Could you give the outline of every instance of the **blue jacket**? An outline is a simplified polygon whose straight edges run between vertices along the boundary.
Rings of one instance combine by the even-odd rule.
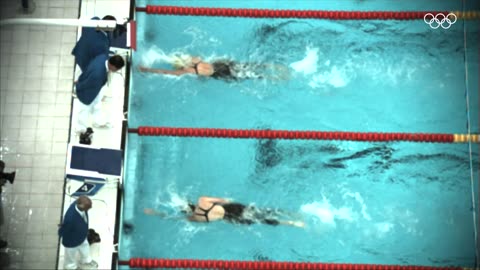
[[[76,86],[76,94],[78,98],[83,104],[87,105],[91,104],[98,94],[103,86],[107,81],[108,71],[107,73],[106,62],[108,59],[108,54],[102,54],[97,56],[91,61],[87,67],[82,73],[77,81]]]
[[[77,202],[75,202],[70,205],[64,217],[63,222],[58,232],[60,237],[62,237],[62,243],[64,247],[70,248],[78,246],[84,242],[88,235],[88,224],[78,212],[75,208]],[[88,219],[88,212],[86,212],[87,221]]]
[[[97,56],[101,54],[109,54],[110,41],[107,35],[102,31],[98,31],[94,28],[90,27],[83,27],[81,36],[72,51],[72,53],[75,57],[75,61],[80,67],[83,72],[86,69],[89,63]],[[99,20],[99,17],[93,17],[92,20]]]

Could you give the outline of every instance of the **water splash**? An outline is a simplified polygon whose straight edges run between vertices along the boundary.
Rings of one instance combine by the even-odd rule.
[[[191,26],[184,30],[183,33],[191,36],[192,40],[192,42],[184,47],[183,48],[184,50],[197,49],[200,47],[205,46],[211,48],[218,47],[222,45],[222,42],[210,33],[199,28],[200,27]]]
[[[367,220],[371,220],[371,216],[367,213],[367,205],[365,204],[363,199],[361,195],[357,192],[353,193],[354,192],[346,192],[343,196],[344,199],[348,197],[356,198],[354,199],[359,203],[361,207],[361,211],[363,218]]]
[[[349,80],[347,76],[345,71],[341,70],[336,66],[332,66],[331,70],[326,70],[323,72],[315,74],[312,78],[308,84],[311,88],[319,88],[325,85],[333,86],[334,88],[338,88],[346,86],[348,84]]]
[[[139,57],[141,65],[150,67],[156,64],[170,64],[178,66],[182,65],[185,66],[186,64],[191,62],[192,57],[184,52],[179,51],[168,54],[164,51],[158,47],[154,45],[150,46],[152,47],[145,49],[145,53],[141,53],[140,57]]]
[[[301,60],[290,64],[289,66],[294,70],[297,72],[302,73],[305,75],[309,75],[317,72],[317,65],[319,57],[318,56],[319,49],[317,48],[312,48],[307,46],[306,49],[305,57]]]
[[[181,211],[187,209],[189,201],[188,199],[191,192],[191,187],[182,190],[184,192],[179,192],[176,186],[175,181],[177,179],[170,179],[170,183],[165,189],[161,190],[156,194],[156,198],[154,206],[157,212],[161,212],[165,214],[163,218],[165,220],[170,220],[167,222],[175,222],[174,227],[178,229],[178,233],[182,237],[178,237],[176,241],[173,245],[173,249],[180,249],[185,248],[198,233],[207,230],[209,226],[200,226],[188,221],[185,216]]]
[[[331,228],[336,228],[337,225],[336,220],[342,220],[352,222],[355,216],[351,208],[347,207],[341,207],[337,208],[332,205],[328,199],[324,195],[322,201],[318,202],[317,201],[310,203],[305,204],[301,206],[301,211],[311,216],[320,221],[322,225],[326,225]]]
[[[331,65],[331,60],[326,60],[320,67],[320,72],[319,69],[319,48],[307,47],[306,48],[305,56],[301,61],[294,62],[289,65],[294,71],[307,77],[308,85],[312,88],[319,88],[332,87],[336,88],[345,87],[350,82],[352,78],[350,70],[352,70],[353,65],[351,61],[347,61],[340,65]]]
[[[383,237],[386,233],[390,232],[394,227],[395,226],[393,223],[387,222],[380,222],[375,224],[375,228],[377,229],[377,234]]]
[[[175,184],[175,179],[170,179],[170,183],[164,191],[159,191],[159,194],[157,194],[155,204],[156,207],[160,207],[167,210],[169,212],[178,212],[178,210],[182,210],[187,207],[189,201],[186,194],[182,194],[178,192]],[[188,194],[188,189],[187,192]]]

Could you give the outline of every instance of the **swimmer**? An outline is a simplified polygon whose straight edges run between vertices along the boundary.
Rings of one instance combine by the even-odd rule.
[[[188,220],[194,222],[210,222],[222,220],[235,224],[240,224],[249,225],[259,223],[275,226],[280,225],[285,225],[303,228],[305,225],[303,221],[295,220],[279,220],[279,212],[271,209],[261,209],[251,206],[246,206],[242,204],[233,202],[227,199],[210,197],[200,197],[197,205],[190,203],[186,207],[186,211],[181,211],[188,215]],[[163,217],[164,213],[160,213],[147,207],[143,212],[148,215],[158,215]]]
[[[187,74],[195,74],[198,76],[211,77],[215,79],[220,79],[230,81],[245,79],[260,79],[283,80],[287,80],[289,77],[289,72],[287,67],[275,64],[257,64],[239,63],[229,60],[218,60],[211,63],[205,62],[199,57],[191,57],[190,60],[183,63],[175,63],[174,66],[177,70],[171,70],[152,68],[141,66],[137,67],[141,72],[145,72],[179,76]]]

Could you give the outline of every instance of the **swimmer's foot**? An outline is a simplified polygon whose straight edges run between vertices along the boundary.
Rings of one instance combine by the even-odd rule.
[[[292,224],[291,225],[296,227],[303,228],[305,227],[305,223],[301,221],[292,221]]]
[[[303,228],[305,227],[305,223],[302,221],[287,221],[283,224],[296,227]]]

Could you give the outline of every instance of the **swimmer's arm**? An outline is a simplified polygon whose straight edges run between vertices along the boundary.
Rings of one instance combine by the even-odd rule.
[[[211,197],[209,197],[203,196],[199,198],[199,206],[201,202],[216,203],[228,203],[231,201],[226,199],[221,198]]]
[[[154,73],[170,75],[174,75],[178,76],[189,73],[195,73],[190,70],[191,69],[187,69],[173,70],[175,71],[169,70],[159,69],[143,67],[144,66],[139,66],[139,71],[144,72]]]
[[[145,214],[155,216],[165,217],[166,215],[166,214],[162,212],[158,212],[153,209],[149,208],[145,208],[144,211]]]

